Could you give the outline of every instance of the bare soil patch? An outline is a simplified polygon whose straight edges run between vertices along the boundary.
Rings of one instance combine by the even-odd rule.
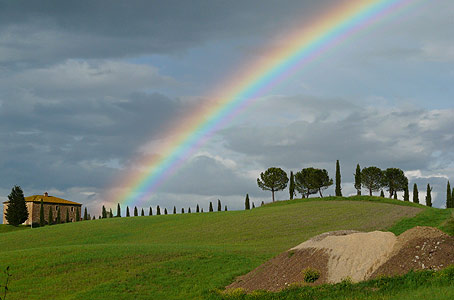
[[[393,255],[371,275],[371,278],[386,275],[386,276],[401,275],[413,270],[426,270],[424,269],[438,270],[454,264],[454,237],[450,236],[435,228],[427,227],[416,227],[405,232],[398,237],[398,243],[393,251]]]
[[[313,238],[289,250],[284,252],[247,274],[237,278],[227,289],[242,288],[248,291],[259,290],[278,291],[292,284],[303,284],[303,269],[310,268],[320,271],[320,278],[313,284],[334,283],[346,278],[356,281],[366,280],[384,275],[393,275],[404,274],[411,270],[418,270],[429,269],[438,270],[454,263],[454,238],[435,228],[427,227],[415,227],[396,237],[393,233],[376,231],[367,233],[347,230],[324,233]]]

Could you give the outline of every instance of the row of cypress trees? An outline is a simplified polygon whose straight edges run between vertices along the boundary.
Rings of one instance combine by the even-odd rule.
[[[117,207],[117,212],[115,216],[113,214],[111,208],[108,213],[104,205],[103,205],[101,214],[98,218],[105,218],[122,217],[120,204],[118,202]],[[166,207],[162,212],[161,206],[157,205],[155,213],[157,216],[162,214],[166,215],[169,214]],[[188,213],[193,213],[190,206],[186,212],[184,208],[181,208],[180,212],[181,214]],[[217,204],[217,210],[218,212],[222,211],[222,207],[221,200],[218,199]],[[202,213],[204,212],[203,208],[200,208],[199,204],[196,205],[195,213]],[[208,211],[210,212],[214,212],[213,203],[210,201]],[[139,211],[137,207],[134,207],[133,216],[139,216]],[[126,206],[126,217],[131,217],[129,206]],[[153,210],[150,205],[148,213],[148,216],[153,216]],[[141,208],[140,216],[145,216],[145,212],[143,208]],[[173,208],[173,214],[177,214],[177,209],[175,205]],[[224,206],[224,211],[228,211],[227,205]],[[84,220],[86,219],[84,216]]]

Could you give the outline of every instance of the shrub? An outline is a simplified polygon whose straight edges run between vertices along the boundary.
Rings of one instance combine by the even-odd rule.
[[[309,268],[310,267],[303,269],[302,274],[303,272],[303,280],[308,283],[312,283],[319,279],[320,275],[320,271],[316,270],[317,269]]]

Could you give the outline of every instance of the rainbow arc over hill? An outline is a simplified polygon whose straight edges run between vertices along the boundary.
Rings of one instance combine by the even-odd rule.
[[[180,166],[216,132],[227,124],[240,112],[271,90],[277,85],[297,72],[329,50],[333,49],[352,35],[391,14],[421,0],[348,0],[332,6],[328,11],[313,22],[288,34],[285,40],[289,42],[285,48],[275,49],[257,61],[247,66],[232,76],[232,80],[223,83],[223,88],[215,91],[207,96],[208,101],[191,113],[177,125],[165,131],[165,142],[153,150],[163,156],[153,156],[138,161],[137,165],[141,166],[142,171],[127,174],[121,178],[117,185],[128,187],[122,193],[116,194],[117,202],[127,205],[133,205],[144,201],[168,178],[178,170]]]

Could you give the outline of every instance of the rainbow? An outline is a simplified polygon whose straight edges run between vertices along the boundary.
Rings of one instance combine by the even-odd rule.
[[[334,7],[323,16],[288,35],[285,40],[289,43],[285,48],[276,50],[270,53],[233,76],[231,81],[222,83],[222,88],[217,89],[205,98],[210,99],[196,110],[192,112],[176,126],[167,130],[164,135],[166,141],[153,150],[157,153],[163,153],[163,156],[154,155],[149,158],[143,158],[136,163],[142,167],[142,171],[136,171],[123,176],[116,186],[124,186],[124,192],[114,194],[117,202],[127,205],[142,203],[168,178],[179,169],[179,167],[217,131],[230,122],[236,115],[272,89],[277,85],[329,50],[334,48],[352,35],[391,14],[418,0],[343,0],[340,5]]]

